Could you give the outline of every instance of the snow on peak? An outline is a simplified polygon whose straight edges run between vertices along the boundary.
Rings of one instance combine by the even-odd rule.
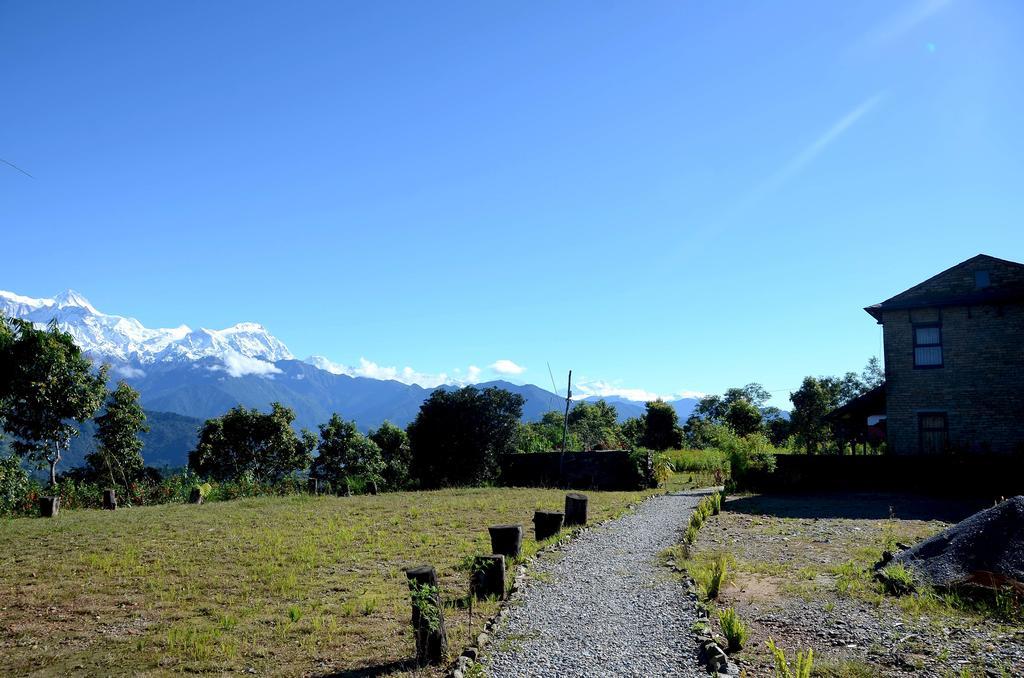
[[[82,308],[94,314],[98,314],[98,312],[83,295],[71,289],[67,290],[57,295],[53,300],[54,304],[59,308],[66,308],[77,307]]]
[[[69,289],[51,299],[35,299],[0,290],[0,314],[22,318],[42,326],[55,319],[61,329],[71,334],[82,349],[109,359],[140,362],[145,364],[160,361],[193,361],[211,357],[236,366],[243,359],[274,362],[294,358],[285,345],[259,324],[243,322],[222,330],[193,329],[183,324],[176,328],[156,329],[147,328],[134,318],[105,314],[96,310],[82,294]],[[232,375],[239,370],[228,369]]]

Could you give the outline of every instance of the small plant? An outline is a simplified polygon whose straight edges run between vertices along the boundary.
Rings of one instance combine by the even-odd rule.
[[[719,612],[719,620],[722,631],[728,643],[727,651],[731,653],[740,651],[747,639],[748,635],[748,630],[746,624],[740,620],[733,606]]]
[[[766,644],[774,660],[775,678],[810,678],[813,667],[813,649],[808,648],[806,652],[798,650],[795,659],[795,665],[791,666],[787,660],[784,651],[776,646],[773,639],[769,638]]]
[[[916,587],[912,573],[901,563],[888,565],[879,572],[879,577],[887,593],[894,595],[899,596],[911,593],[915,591]]]
[[[712,515],[719,515],[721,511],[722,505],[722,494],[717,492],[711,496],[712,508]]]
[[[695,528],[693,529],[698,530],[702,527],[704,518],[699,511],[695,511],[690,517],[689,526]]]
[[[425,620],[428,628],[432,632],[436,632],[440,626],[440,611],[436,603],[439,592],[438,587],[428,584],[421,584],[413,587],[411,592],[413,605],[418,612],[421,618]]]
[[[720,591],[722,587],[726,582],[728,574],[728,564],[724,555],[720,555],[711,563],[710,570],[710,574],[707,587],[706,586],[707,598],[710,600],[717,599]]]
[[[699,528],[695,527],[691,524],[686,529],[684,536],[685,542],[688,544],[695,544],[698,534]]]
[[[302,613],[300,607],[293,605],[288,608],[288,616],[291,623],[296,623],[302,618]]]

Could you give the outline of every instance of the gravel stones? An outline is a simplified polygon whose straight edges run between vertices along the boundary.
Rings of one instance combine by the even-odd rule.
[[[510,676],[707,676],[697,663],[697,644],[689,630],[697,615],[682,585],[657,563],[658,553],[680,541],[680,534],[702,494],[659,495],[639,505],[634,513],[588,530],[556,552],[535,561],[524,587],[490,642],[491,653],[483,659],[489,676]]]

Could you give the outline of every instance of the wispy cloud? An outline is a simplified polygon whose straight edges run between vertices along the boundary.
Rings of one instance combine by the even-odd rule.
[[[230,351],[223,356],[223,366],[216,366],[209,369],[216,370],[225,370],[230,377],[240,377],[250,375],[272,378],[276,374],[283,372],[271,362],[243,355],[235,351]]]
[[[125,364],[114,365],[111,371],[116,375],[125,378],[142,378],[146,376],[146,372],[144,370]]]
[[[306,362],[333,374],[384,380],[392,380],[407,384],[415,384],[427,388],[448,384],[463,385],[480,382],[482,369],[472,364],[464,371],[458,367],[450,374],[443,372],[435,374],[420,372],[409,366],[403,368],[382,365],[360,356],[359,366],[350,366],[334,362],[322,356],[311,356]]]
[[[504,375],[518,375],[523,373],[526,368],[518,365],[512,361],[507,359],[500,359],[489,365],[490,369],[499,374]]]
[[[859,121],[877,107],[884,99],[883,93],[879,92],[869,97],[835,121],[827,130],[801,151],[755,190],[746,202],[755,201],[773,193],[796,176]]]
[[[616,396],[635,401],[644,402],[661,399],[667,401],[677,400],[683,398],[700,398],[707,394],[698,391],[684,390],[672,393],[658,393],[638,388],[625,387],[620,384],[599,380],[591,380],[583,379],[573,385],[577,399],[591,397],[595,398]]]
[[[897,42],[908,35],[921,25],[952,4],[952,0],[920,0],[906,6],[899,12],[889,16],[878,24],[866,32],[851,46],[851,53],[861,55],[873,55],[887,46]]]

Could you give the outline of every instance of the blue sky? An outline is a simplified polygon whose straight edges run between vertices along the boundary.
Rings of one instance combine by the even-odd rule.
[[[514,378],[550,387],[546,362],[559,376],[571,367],[592,392],[638,389],[666,395],[762,382],[782,405],[804,375],[856,371],[879,350],[880,330],[862,309],[978,252],[1024,261],[1024,6],[1013,1],[912,0],[908,2],[382,3],[0,3],[0,156],[33,176],[0,164],[1,289],[48,297],[69,286],[82,292],[101,310],[136,317],[149,326],[223,327],[242,320],[260,321],[295,353],[454,375],[509,359],[526,370]]]

